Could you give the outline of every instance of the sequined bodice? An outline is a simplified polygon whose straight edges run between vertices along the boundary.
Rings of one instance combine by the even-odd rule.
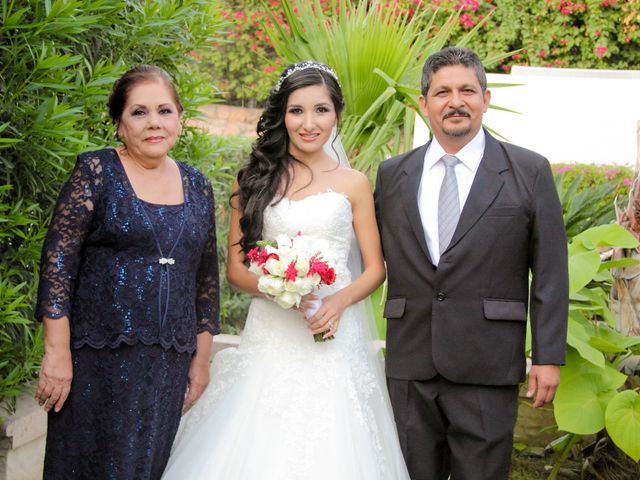
[[[328,249],[322,252],[323,256],[333,262],[336,273],[336,281],[333,288],[340,288],[351,283],[351,275],[347,268],[347,262],[353,233],[352,224],[352,211],[350,202],[344,194],[329,190],[308,196],[300,200],[290,200],[285,198],[265,210],[263,235],[263,239],[273,239],[280,234],[295,236],[298,232],[315,239],[326,241]]]
[[[69,179],[62,188],[44,245],[41,266],[37,316],[55,319],[68,316],[71,323],[72,345],[76,348],[87,345],[97,348],[137,343],[156,344],[191,352],[195,350],[197,333],[206,330],[214,334],[219,331],[218,312],[218,271],[216,251],[213,194],[211,184],[201,173],[179,162],[185,197],[184,205],[172,207],[148,204],[137,198],[115,150],[104,149],[81,154]],[[166,255],[172,258],[171,264],[159,262]]]

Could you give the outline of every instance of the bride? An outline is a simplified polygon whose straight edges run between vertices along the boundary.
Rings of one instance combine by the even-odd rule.
[[[228,279],[235,287],[254,295],[239,348],[223,350],[214,357],[211,383],[196,405],[184,416],[164,479],[259,480],[409,480],[400,448],[379,358],[371,341],[372,315],[365,299],[382,283],[385,273],[371,189],[366,176],[348,167],[348,162],[334,159],[327,151],[343,152],[334,134],[344,103],[337,76],[329,66],[315,62],[304,62],[288,66],[271,92],[258,126],[258,135],[248,164],[239,172],[233,197],[227,260]],[[314,294],[305,297],[298,310],[284,310],[257,290],[257,276],[246,268],[246,254],[260,239],[274,239],[279,233],[293,236],[300,232],[328,245],[322,256],[335,260],[336,282],[319,290],[320,306],[313,314]],[[314,333],[322,333],[327,342],[314,343]]]

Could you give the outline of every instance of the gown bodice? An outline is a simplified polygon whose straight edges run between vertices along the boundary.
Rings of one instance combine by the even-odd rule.
[[[343,287],[351,283],[351,276],[347,266],[350,248],[353,236],[351,204],[345,194],[330,190],[310,195],[299,200],[291,200],[285,197],[265,209],[264,217],[263,240],[273,240],[278,235],[284,234],[292,237],[300,233],[311,238],[320,244],[326,246],[321,253],[325,259],[332,261],[336,272],[336,281],[333,285],[334,289]]]

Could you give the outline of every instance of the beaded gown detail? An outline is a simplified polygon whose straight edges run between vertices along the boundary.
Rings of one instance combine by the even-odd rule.
[[[164,479],[303,480],[409,480],[398,442],[396,430],[382,375],[376,365],[367,329],[365,308],[361,301],[345,310],[334,340],[316,344],[300,312],[283,309],[269,299],[253,298],[239,347],[226,349],[214,356],[211,382],[199,401],[183,418]],[[347,266],[350,245],[353,233],[351,204],[344,194],[328,191],[296,201],[285,198],[265,210],[263,238],[271,239],[280,234],[295,236],[299,231],[328,245],[323,257],[334,260],[337,282],[319,291],[322,297],[349,284],[352,279]]]

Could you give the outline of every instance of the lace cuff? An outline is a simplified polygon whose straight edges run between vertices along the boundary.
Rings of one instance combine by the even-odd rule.
[[[40,265],[40,275],[36,316],[40,320],[45,316],[55,319],[70,315],[74,285],[81,258],[82,246],[91,226],[95,209],[97,193],[101,183],[102,166],[99,157],[81,153],[69,178],[63,186],[58,197],[52,220],[44,242]]]
[[[197,298],[196,309],[198,325],[197,326],[197,333],[207,331],[213,335],[220,333],[219,309],[219,278],[215,221],[215,207],[213,193],[211,184],[207,179],[206,184],[205,198],[210,204],[210,210],[211,214],[208,227],[207,242],[202,255],[198,269],[197,276]]]

